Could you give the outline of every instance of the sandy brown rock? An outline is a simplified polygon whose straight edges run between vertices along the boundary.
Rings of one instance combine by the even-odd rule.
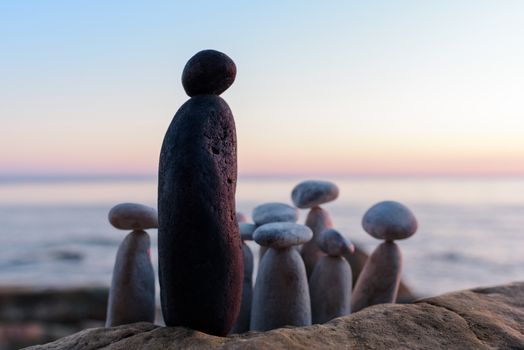
[[[411,305],[386,304],[371,307],[354,314],[336,319],[326,324],[299,328],[283,328],[263,333],[253,332],[224,338],[207,335],[203,333],[182,328],[165,328],[146,323],[141,323],[107,329],[101,328],[89,329],[49,344],[30,348],[34,350],[53,349],[94,349],[125,350],[146,348],[153,349],[355,349],[522,349],[524,345],[524,281],[503,286],[460,291],[418,301]]]

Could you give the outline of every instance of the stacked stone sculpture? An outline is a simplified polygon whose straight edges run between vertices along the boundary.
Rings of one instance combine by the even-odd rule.
[[[320,205],[334,200],[339,196],[339,190],[335,183],[327,181],[310,180],[299,183],[292,191],[292,200],[295,206],[302,209],[311,209],[308,214],[306,220],[305,225],[311,228],[314,238],[302,246],[301,254],[305,264],[308,277],[310,277],[318,261],[325,253],[320,250],[316,242],[317,237],[323,230],[333,227],[331,216],[327,211],[320,207]]]
[[[224,336],[230,331],[239,313],[242,293],[243,273],[242,243],[235,217],[235,195],[237,179],[237,146],[235,125],[232,113],[226,102],[218,96],[232,84],[236,75],[236,67],[233,61],[223,53],[212,50],[204,50],[194,55],[185,66],[182,76],[182,84],[190,99],[182,105],[175,115],[166,133],[160,153],[158,195],[159,225],[159,280],[163,316],[167,326],[184,326],[210,334]]]
[[[241,213],[237,213],[236,218],[239,225],[239,228],[242,241],[242,248],[244,268],[244,275],[242,289],[242,298],[239,315],[230,333],[232,334],[239,333],[243,333],[249,331],[251,313],[252,293],[253,295],[252,281],[254,262],[253,254],[251,250],[244,241],[253,240],[253,233],[255,229],[255,225],[247,222],[247,217]]]
[[[333,229],[326,229],[319,234],[316,241],[319,247],[326,255],[320,258],[309,280],[312,312],[312,324],[325,323],[334,318],[350,314],[351,310],[352,272],[349,264],[344,257],[345,254],[350,254],[354,252],[354,245],[337,231]]]
[[[294,326],[306,326],[311,324],[311,308],[309,291],[304,263],[294,246],[310,241],[313,235],[310,229],[306,226],[288,222],[275,222],[262,225],[257,228],[253,234],[254,240],[259,244],[269,248],[261,261],[255,285],[253,298],[250,329],[258,331],[265,331],[289,325]]]
[[[377,239],[382,239],[386,240],[379,245],[367,260],[354,288],[351,305],[352,311],[356,312],[368,306],[384,303],[394,303],[397,296],[402,266],[402,257],[400,249],[393,241],[407,238],[415,233],[418,226],[416,218],[408,208],[400,203],[392,201],[385,201],[374,205],[363,216],[362,225],[366,232]]]
[[[110,222],[115,228],[123,230],[133,230],[125,238],[118,248],[109,295],[107,311],[106,327],[110,327],[137,322],[154,322],[155,314],[155,278],[150,256],[150,237],[144,230],[158,227],[157,213],[155,209],[140,204],[128,203],[123,203],[111,208],[108,217]]]
[[[298,220],[299,214],[297,209],[289,205],[284,203],[274,202],[270,202],[259,205],[253,209],[252,218],[254,222],[256,227],[258,227],[269,223],[280,222],[289,222],[294,223]],[[267,246],[261,246],[259,252],[259,261],[261,261],[264,255],[267,250]]]

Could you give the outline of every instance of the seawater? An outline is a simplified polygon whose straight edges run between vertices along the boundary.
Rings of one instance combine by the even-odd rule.
[[[409,239],[398,242],[404,256],[403,277],[418,295],[427,296],[459,289],[498,284],[524,279],[524,178],[377,178],[348,177],[330,179],[340,186],[340,198],[324,206],[332,215],[336,228],[370,253],[379,243],[363,231],[360,224],[362,216],[371,205],[382,200],[398,200],[412,209],[419,221],[419,231]],[[137,202],[156,207],[156,179],[139,179],[92,179],[0,181],[0,286],[22,285],[26,286],[49,287],[109,285],[117,247],[126,234],[111,227],[107,220],[107,213],[113,205],[122,202]],[[256,205],[270,201],[290,202],[290,193],[295,184],[307,178],[252,178],[239,178],[237,186],[237,210],[249,214]],[[157,262],[157,231],[149,230],[152,240],[152,256],[156,268]],[[301,210],[300,222],[304,222],[307,211]],[[259,250],[253,242],[252,250]]]

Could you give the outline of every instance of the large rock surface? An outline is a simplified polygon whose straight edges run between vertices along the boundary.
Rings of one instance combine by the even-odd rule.
[[[455,292],[421,300],[409,305],[390,304],[373,306],[351,315],[339,318],[325,324],[299,328],[283,328],[263,333],[254,332],[222,338],[183,328],[166,328],[147,323],[140,323],[106,329],[102,328],[88,329],[46,345],[33,347],[29,349],[125,349],[290,349],[491,349],[524,349],[524,282],[517,282],[508,285]]]

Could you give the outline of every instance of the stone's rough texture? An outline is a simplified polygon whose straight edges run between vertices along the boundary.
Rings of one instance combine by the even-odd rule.
[[[158,200],[159,218],[159,276],[162,308],[166,326],[185,326],[211,334],[226,335],[232,327],[240,309],[243,275],[243,261],[240,234],[235,215],[235,193],[237,177],[236,135],[233,116],[226,102],[216,95],[191,97],[177,112],[166,134],[160,155]]]
[[[249,223],[245,223],[241,222],[240,224],[239,222],[239,227],[241,238],[243,241],[248,240],[253,240],[253,234],[256,228],[256,225]]]
[[[309,281],[312,312],[312,323],[324,323],[338,317],[350,314],[351,310],[352,276],[351,268],[348,263],[343,257],[337,256],[325,256],[320,259],[311,276]]]
[[[292,200],[296,207],[304,209],[307,208],[312,208],[321,204],[335,200],[339,194],[339,190],[336,184],[328,181],[310,180],[308,181],[304,181],[298,184],[292,191]]]
[[[275,222],[260,226],[254,231],[253,236],[254,240],[260,245],[277,249],[282,249],[301,244],[311,240],[313,235],[311,230],[307,226],[286,222]]]
[[[252,332],[236,336],[221,338],[182,328],[165,328],[146,323],[140,323],[107,329],[101,328],[89,329],[46,345],[30,348],[34,350],[51,349],[55,350],[76,349],[94,350],[103,348],[109,350],[152,349],[304,349],[441,349],[452,350],[475,349],[522,349],[524,345],[524,281],[503,286],[460,291],[418,301],[414,304],[406,305],[387,304],[374,306],[360,312],[336,319],[326,324],[300,328],[283,328],[264,333]]]
[[[264,331],[289,325],[296,326],[305,326],[311,324],[311,310],[309,290],[303,262],[299,254],[293,247],[285,249],[268,249],[261,262],[256,281],[253,298],[250,330]]]
[[[143,231],[133,231],[125,237],[118,250],[113,272],[112,282],[109,295],[106,324],[107,327],[138,322],[153,322],[155,318],[155,275],[149,254],[150,244],[150,240],[148,234]]]
[[[141,204],[131,203],[122,203],[113,207],[108,214],[109,221],[115,228],[125,230],[142,230],[154,228],[158,228],[158,218],[157,211],[153,208]]]
[[[385,201],[376,204],[369,209],[365,214],[362,221],[362,225],[365,231],[375,238],[389,240],[396,240],[408,238],[416,232],[418,226],[416,218],[413,214],[407,207],[400,203],[392,201]]]
[[[330,214],[325,210],[319,207],[316,207],[311,209],[307,216],[305,225],[312,229],[313,235],[313,239],[302,246],[301,254],[304,261],[308,277],[311,275],[319,259],[326,254],[320,250],[316,241],[319,234],[327,228],[332,228],[333,226],[332,220]]]
[[[203,50],[194,55],[187,63],[182,74],[182,84],[187,94],[192,97],[199,95],[219,95],[232,85],[236,76],[236,66],[232,59],[223,53],[213,50]]]
[[[239,333],[243,333],[249,331],[250,327],[251,308],[252,298],[253,292],[252,281],[254,262],[253,254],[250,248],[243,242],[242,247],[244,262],[244,275],[243,286],[242,299],[240,311],[239,315],[233,328],[230,333],[232,334]]]
[[[331,256],[341,256],[345,254],[350,254],[354,252],[354,245],[350,241],[337,231],[333,229],[326,229],[320,233],[317,239],[317,243],[320,249],[325,253]]]
[[[362,309],[372,305],[387,303],[394,303],[396,300],[399,286],[402,263],[402,258],[400,250],[396,244],[392,242],[384,242],[379,245],[367,260],[363,270],[360,275],[354,288],[351,306],[352,312],[356,312]]]
[[[262,204],[254,208],[252,215],[253,220],[256,225],[260,226],[268,223],[279,222],[296,222],[298,219],[298,210],[295,208],[284,203],[279,203],[274,202]]]
[[[236,214],[236,219],[237,223],[247,223],[248,221],[248,219],[246,215],[242,213],[238,212]]]

